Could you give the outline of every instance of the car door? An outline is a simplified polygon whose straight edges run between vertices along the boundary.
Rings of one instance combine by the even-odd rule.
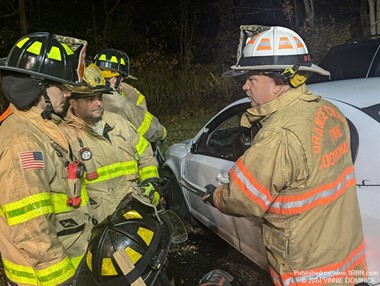
[[[208,184],[212,184],[216,186],[228,182],[228,172],[233,165],[235,160],[233,153],[233,144],[234,138],[241,129],[239,117],[247,107],[246,105],[237,112],[236,109],[226,111],[217,116],[204,127],[202,135],[194,142],[190,152],[182,159],[181,182],[188,191],[186,194],[191,209],[190,210],[193,215],[203,223],[214,231],[234,247],[239,249],[239,242],[234,217],[223,214],[216,209],[207,205],[201,200],[206,191],[204,187]]]
[[[261,235],[261,219],[239,218],[222,214],[218,210],[203,203],[201,197],[205,194],[205,190],[204,186],[208,184],[218,185],[228,183],[228,173],[237,158],[241,156],[250,146],[253,138],[259,129],[259,126],[254,126],[249,128],[241,126],[241,117],[245,110],[249,107],[249,103],[244,103],[223,112],[217,116],[205,126],[203,134],[194,142],[190,152],[183,158],[181,176],[182,182],[189,191],[187,198],[190,202],[192,214],[203,223],[212,229],[242,253],[262,267],[266,269],[267,261]]]

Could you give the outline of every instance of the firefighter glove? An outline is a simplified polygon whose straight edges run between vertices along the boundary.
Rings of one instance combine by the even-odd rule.
[[[143,195],[149,199],[152,205],[156,206],[159,204],[160,198],[160,194],[156,191],[154,186],[151,182],[147,184],[140,187],[142,191]]]
[[[215,207],[215,205],[213,197],[214,192],[216,188],[217,187],[211,184],[209,184],[205,186],[206,192],[206,193],[202,198],[203,201],[207,204],[211,205],[211,206]]]

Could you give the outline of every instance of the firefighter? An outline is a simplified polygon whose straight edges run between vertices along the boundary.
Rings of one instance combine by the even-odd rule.
[[[105,94],[103,97],[103,101],[105,110],[117,113],[131,122],[137,129],[149,142],[153,143],[165,140],[167,133],[165,128],[154,115],[148,111],[145,98],[137,89],[126,83],[121,81],[125,78],[137,79],[130,75],[129,58],[126,53],[115,49],[105,49],[98,53],[94,58],[94,63],[101,68],[104,77],[113,90],[112,94]]]
[[[238,216],[251,216],[263,218],[263,239],[267,254],[270,273],[275,285],[310,285],[310,283],[328,285],[352,285],[365,279],[367,271],[362,226],[356,191],[355,175],[350,150],[350,134],[348,124],[345,118],[337,107],[307,89],[305,82],[310,72],[315,72],[326,76],[330,74],[312,63],[306,45],[299,35],[289,29],[281,27],[241,26],[241,31],[237,63],[224,76],[243,75],[247,78],[242,88],[250,100],[252,107],[247,110],[243,122],[255,123],[259,122],[262,126],[251,146],[237,161],[229,173],[229,183],[217,187],[207,184],[208,191],[203,200],[226,214]]]
[[[148,198],[148,202],[158,205],[160,197],[155,188],[159,181],[157,165],[151,146],[147,140],[139,134],[131,123],[119,115],[108,111],[104,111],[102,98],[106,92],[111,90],[106,84],[99,68],[92,63],[85,69],[84,80],[88,83],[88,87],[80,86],[64,85],[65,89],[72,94],[69,100],[70,105],[65,120],[60,126],[66,135],[73,149],[74,154],[81,157],[86,169],[84,180],[91,204],[98,221],[102,221],[108,216],[112,214],[123,197],[129,193],[141,194]]]
[[[76,84],[80,77],[77,73],[78,59],[70,48],[58,41],[54,35],[42,31],[26,35],[16,42],[6,58],[0,60],[0,68],[2,75],[2,88],[11,110],[0,125],[0,180],[2,185],[0,200],[0,250],[4,269],[9,285],[69,285],[73,278],[75,271],[85,252],[90,238],[90,231],[93,225],[91,211],[85,190],[81,188],[81,175],[84,170],[80,162],[75,159],[65,138],[56,124],[62,119],[55,114],[61,113],[68,94],[61,89],[63,83]],[[85,49],[85,44],[80,47]]]

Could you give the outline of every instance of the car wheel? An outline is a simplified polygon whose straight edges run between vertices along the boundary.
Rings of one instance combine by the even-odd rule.
[[[188,209],[186,202],[175,176],[169,169],[165,168],[161,172],[160,176],[163,181],[163,184],[161,188],[161,193],[165,200],[166,204],[166,208],[171,210],[179,216],[184,222],[189,223],[194,226],[193,224],[195,220]]]

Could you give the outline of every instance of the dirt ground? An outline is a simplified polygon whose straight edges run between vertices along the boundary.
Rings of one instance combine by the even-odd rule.
[[[231,283],[234,286],[273,286],[269,274],[257,266],[234,249],[212,232],[204,227],[199,227],[195,228],[187,226],[189,239],[185,242],[180,244],[172,244],[169,254],[169,263],[167,273],[169,277],[175,286],[196,286],[203,275],[214,269],[220,269],[226,271],[235,278]]]
[[[196,286],[201,278],[207,273],[214,269],[220,269],[226,271],[235,278],[231,283],[234,286],[273,286],[268,274],[238,252],[209,230],[202,226],[195,228],[187,225],[188,235],[188,240],[180,244],[172,244],[169,254],[169,261],[167,273],[171,282],[172,286]],[[0,286],[6,286],[3,270],[0,262]]]

